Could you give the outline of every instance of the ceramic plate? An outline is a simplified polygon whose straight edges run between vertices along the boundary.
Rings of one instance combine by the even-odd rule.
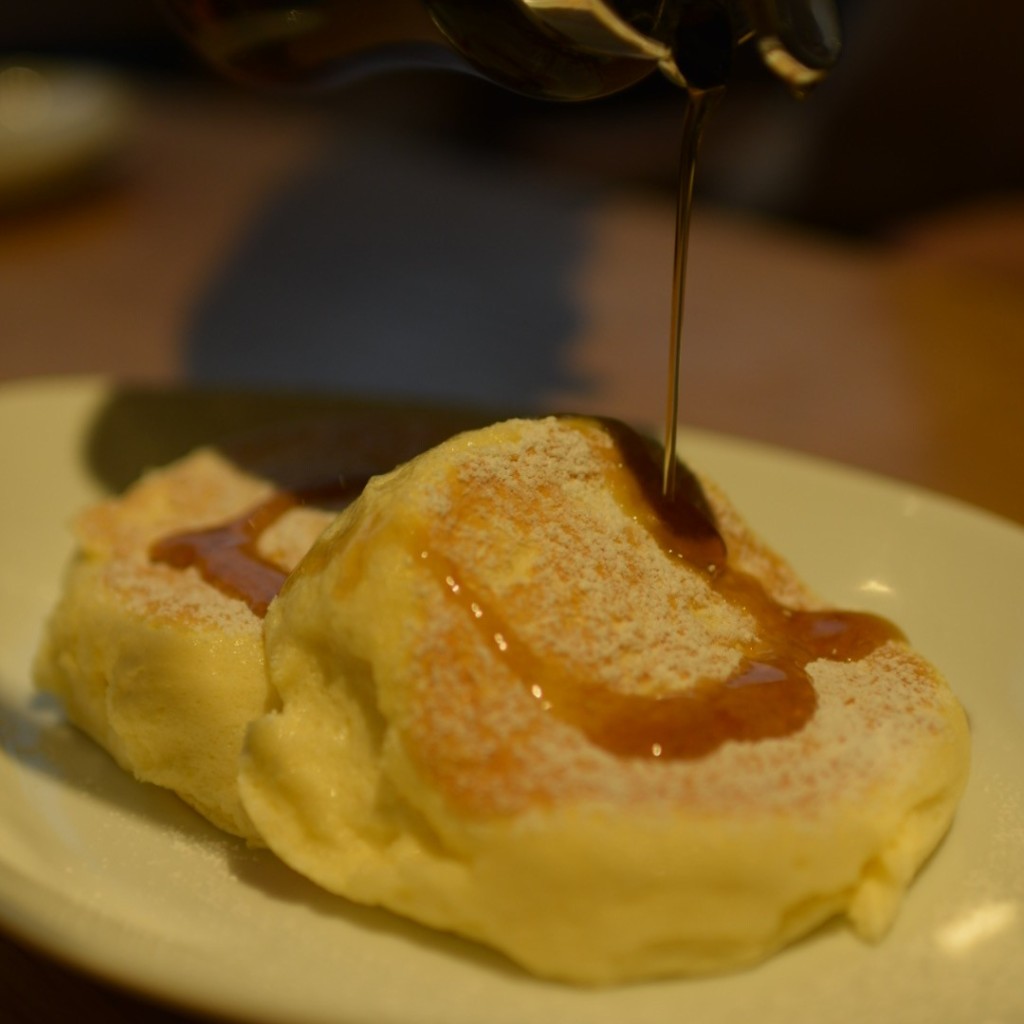
[[[51,953],[111,980],[190,1008],[269,1022],[374,1022],[378,1024],[523,1024],[541,1021],[648,1024],[671,1022],[787,1024],[857,1022],[1010,1024],[1024,1015],[1024,829],[1024,530],[923,492],[801,457],[714,436],[686,433],[681,440],[684,457],[723,484],[754,524],[829,600],[890,615],[945,672],[969,710],[976,747],[971,780],[953,829],[914,886],[891,934],[878,946],[865,945],[838,926],[824,930],[754,970],[725,978],[637,985],[603,991],[583,991],[526,977],[497,954],[325,895],[265,853],[253,851],[210,828],[170,795],[126,778],[102,752],[63,723],[55,706],[33,695],[29,680],[31,656],[69,548],[66,522],[72,511],[111,486],[120,486],[143,465],[171,457],[211,432],[288,413],[288,400],[190,393],[117,392],[99,380],[16,383],[0,390],[0,741],[0,920],[7,929]]]

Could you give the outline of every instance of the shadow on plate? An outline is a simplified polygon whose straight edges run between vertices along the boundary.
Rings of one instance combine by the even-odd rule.
[[[449,407],[423,402],[336,397],[298,393],[272,393],[194,389],[129,388],[113,391],[96,416],[82,445],[88,469],[105,491],[119,493],[148,469],[166,464],[203,445],[216,445],[238,460],[283,485],[294,483],[296,445],[303,445],[305,483],[317,472],[326,477],[350,460],[352,449],[359,449],[363,469],[381,473],[459,431],[486,424],[506,415],[471,408]]]
[[[476,968],[511,977],[529,979],[537,984],[557,984],[535,978],[501,954],[482,945],[449,933],[433,929],[382,908],[361,905],[329,892],[291,869],[269,851],[250,848],[239,842],[226,849],[230,870],[239,881],[260,891],[274,901],[302,905],[322,917],[336,919],[367,933],[396,938],[407,944],[424,948],[470,963]]]

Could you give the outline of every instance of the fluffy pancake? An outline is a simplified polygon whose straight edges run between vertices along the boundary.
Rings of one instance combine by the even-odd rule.
[[[124,496],[86,510],[74,523],[78,549],[36,659],[37,685],[60,696],[70,720],[108,750],[121,766],[141,780],[172,789],[220,828],[254,840],[257,836],[237,797],[237,762],[246,726],[271,705],[262,652],[262,619],[245,604],[208,585],[197,572],[184,572],[149,558],[150,546],[170,534],[211,527],[240,515],[275,492],[274,484],[242,471],[215,450],[202,450],[163,470],[150,473]],[[330,519],[330,514],[300,509],[260,541],[263,551],[290,570]]]
[[[224,524],[243,523],[248,515],[289,488],[298,491],[348,475],[359,484],[370,473],[390,468],[473,421],[474,417],[409,408],[355,407],[352,411],[248,434],[219,446],[200,449],[165,468],[148,473],[126,492],[83,511],[73,524],[77,548],[66,573],[60,600],[49,620],[34,664],[37,685],[60,696],[70,720],[108,750],[121,766],[141,780],[169,788],[222,829],[259,843],[259,838],[239,800],[237,786],[238,759],[247,725],[273,704],[264,664],[262,611],[223,591],[195,567],[185,570],[153,556],[158,544],[180,536],[209,530],[215,540]],[[271,588],[295,566],[335,512],[308,504],[285,509],[255,540]]]
[[[720,493],[693,489],[690,520],[668,532],[637,485],[621,441],[594,420],[511,421],[455,438],[371,484],[324,532],[271,606],[266,623],[267,666],[277,704],[249,730],[239,780],[244,806],[265,842],[285,861],[329,890],[486,942],[538,974],[587,983],[725,970],[755,962],[838,913],[867,939],[884,934],[911,879],[948,827],[967,774],[969,739],[963,711],[937,672],[896,634],[867,619],[815,613],[819,603],[784,562],[754,536]]]

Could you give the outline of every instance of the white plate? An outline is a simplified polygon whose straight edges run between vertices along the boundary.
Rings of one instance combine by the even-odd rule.
[[[862,944],[840,927],[825,930],[753,971],[724,978],[583,991],[530,979],[487,950],[324,895],[271,858],[216,833],[166,793],[134,783],[31,692],[28,669],[42,619],[55,596],[68,542],[64,524],[70,512],[101,491],[94,472],[127,474],[130,460],[192,442],[205,421],[228,422],[238,402],[206,395],[199,415],[184,414],[191,396],[114,396],[101,381],[19,383],[0,390],[0,567],[0,918],[7,928],[54,954],[121,983],[190,1007],[270,1022],[322,1021],[429,1024],[721,1022],[1007,1024],[1024,1018],[1024,802],[1024,530],[926,493],[799,457],[712,436],[685,433],[682,448],[689,461],[718,479],[759,528],[830,600],[891,615],[950,678],[971,714],[975,743],[972,778],[953,830],[914,886],[893,932],[877,948]]]

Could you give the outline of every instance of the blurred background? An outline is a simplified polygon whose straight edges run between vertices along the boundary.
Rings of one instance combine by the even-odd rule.
[[[701,185],[715,199],[847,232],[873,232],[943,204],[1019,187],[1024,177],[1024,134],[1015,115],[1024,96],[1024,62],[1020,58],[1024,11],[1011,0],[982,0],[969,10],[954,0],[908,0],[896,6],[880,0],[841,0],[846,53],[810,105],[794,104],[767,74],[750,47],[740,49],[728,100],[707,143]],[[615,97],[580,107],[523,100],[469,77],[405,74],[403,83],[359,88],[359,99],[320,97],[299,102],[399,123],[486,147],[557,162],[564,171],[592,178],[674,188],[679,95],[658,76]],[[69,0],[43,0],[31,5],[9,5],[0,22],[0,54],[97,61],[145,80],[191,80],[215,91],[222,86],[173,33],[158,4],[115,0],[99,5],[81,5]]]
[[[527,100],[465,75],[405,70],[311,96],[252,90],[221,79],[186,48],[153,2],[43,0],[7,7],[0,19],[0,155],[0,380],[97,371],[135,382],[236,384],[426,397],[512,409],[578,408],[658,427],[663,407],[681,96],[657,74],[617,96],[578,105]],[[845,51],[837,70],[804,101],[795,101],[747,47],[739,51],[728,91],[705,130],[691,255],[682,385],[684,422],[809,451],[925,484],[1023,519],[1019,456],[1024,278],[1024,138],[1019,113],[1024,97],[1024,7],[1012,1],[842,0]],[[24,65],[66,75],[51,93],[52,149],[35,163],[17,158]]]

